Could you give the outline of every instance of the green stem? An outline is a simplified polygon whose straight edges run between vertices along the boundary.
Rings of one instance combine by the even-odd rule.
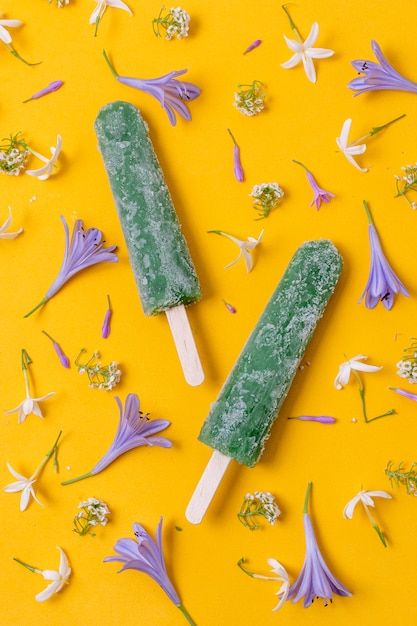
[[[377,533],[380,539],[384,546],[385,547],[387,547],[386,541],[383,533],[375,521],[369,510],[368,506],[364,504],[364,507],[367,515],[373,527]]]
[[[373,219],[368,205],[366,201],[364,199],[363,202],[366,212],[369,224],[372,225],[374,225]]]
[[[44,297],[36,306],[25,315],[24,314],[24,318],[26,318],[28,317],[38,309],[46,303],[49,299],[50,298]]]
[[[61,482],[61,485],[65,485],[72,484],[72,483],[80,481],[93,475],[92,471],[89,472],[83,475],[67,480],[68,481]]]
[[[292,161],[297,164],[304,168],[307,172],[309,172],[308,168],[302,163],[294,159]]]
[[[245,561],[244,557],[242,557],[238,562],[237,564],[238,566],[244,573],[253,578],[254,576],[254,574],[253,573],[246,570],[243,566],[243,564]]]
[[[372,128],[370,133],[369,136],[372,136],[376,134],[388,126],[403,118],[407,114],[403,114],[398,117],[392,120],[381,126]]]
[[[14,560],[34,573],[37,573],[38,569],[34,567],[29,565],[26,563],[15,557],[13,557],[13,561]]]
[[[361,400],[362,410],[365,423],[366,422],[368,422],[367,416],[366,414],[365,395],[365,391],[361,379],[358,374],[356,370],[351,370],[354,374],[358,381],[359,387],[359,393]]]
[[[308,514],[308,507],[310,495],[312,484],[311,480],[308,484],[306,493],[305,497],[303,513],[306,514]]]
[[[28,62],[20,56],[14,48],[9,44],[7,44],[7,48],[8,47],[10,52],[18,59],[20,60],[24,63],[29,66],[32,66],[40,64],[42,62],[30,63]]]
[[[108,66],[113,75],[116,79],[119,77],[109,59],[107,54],[105,50],[103,48],[103,55]]]
[[[367,420],[368,423],[375,420],[388,416],[396,414],[396,413],[395,409],[391,409],[382,414],[374,417]]]
[[[182,604],[181,604],[179,605],[178,606],[179,610],[181,611],[187,620],[192,626],[196,626],[195,622],[192,619],[188,612]]]
[[[294,22],[293,21],[286,7],[287,7],[287,4],[283,4],[285,5],[282,5],[282,8],[286,14],[289,20],[290,26],[299,40],[300,41],[302,41],[301,37]]]
[[[238,145],[230,129],[228,127],[227,130],[232,139],[233,142],[235,146],[239,146]]]

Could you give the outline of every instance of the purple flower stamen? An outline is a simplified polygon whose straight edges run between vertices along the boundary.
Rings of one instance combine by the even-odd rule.
[[[397,72],[384,56],[381,49],[375,40],[371,40],[371,47],[379,64],[368,60],[357,60],[352,62],[352,66],[363,76],[354,79],[348,83],[348,87],[356,92],[355,96],[359,95],[368,91],[381,90],[393,90],[417,93],[417,83],[410,81]]]

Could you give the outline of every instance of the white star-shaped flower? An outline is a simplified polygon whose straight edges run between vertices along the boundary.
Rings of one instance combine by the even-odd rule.
[[[357,144],[361,139],[349,143],[348,138],[352,121],[350,118],[344,121],[340,137],[336,137],[336,142],[340,150],[350,162],[358,169],[363,172],[368,172],[367,168],[362,168],[356,161],[353,157],[364,153],[366,150],[366,144]]]
[[[32,153],[45,163],[45,165],[35,170],[26,170],[26,174],[37,177],[40,180],[44,180],[48,179],[51,174],[53,174],[56,165],[55,165],[61,151],[62,147],[62,138],[59,134],[57,137],[57,143],[56,147],[51,147],[50,150],[53,156],[49,159],[43,156],[36,152],[32,151]]]
[[[301,60],[302,62],[307,76],[310,81],[314,83],[316,82],[316,73],[313,61],[314,58],[326,58],[331,56],[334,54],[334,50],[323,48],[314,48],[314,45],[318,37],[319,31],[319,27],[317,22],[314,22],[307,39],[303,42],[287,38],[284,34],[284,38],[289,48],[294,54],[289,60],[281,65],[284,69],[289,69],[295,67]]]
[[[20,510],[23,511],[28,507],[31,494],[37,503],[43,506],[43,505],[36,496],[33,485],[36,481],[38,470],[29,478],[23,476],[16,472],[8,462],[6,462],[9,470],[14,477],[18,479],[16,482],[11,483],[4,488],[4,491],[10,493],[22,492],[20,500]]]
[[[227,233],[222,231],[213,230],[207,232],[219,234],[226,237],[232,241],[237,244],[240,249],[238,257],[224,268],[229,268],[239,261],[243,255],[246,264],[247,272],[250,272],[253,266],[253,260],[252,256],[250,252],[260,243],[264,232],[264,230],[262,230],[258,238],[248,237],[247,241],[242,241],[231,235]]]
[[[121,0],[94,0],[97,4],[90,17],[89,22],[91,24],[96,24],[95,36],[97,33],[98,26],[105,12],[107,7],[118,8],[127,11],[130,15],[134,15],[133,14],[130,8]]]
[[[0,239],[13,239],[23,232],[23,228],[20,228],[18,231],[14,232],[7,232],[7,229],[10,227],[12,219],[12,211],[10,205],[8,208],[9,212],[9,216],[5,221],[0,228]]]
[[[380,370],[383,366],[378,366],[368,365],[361,362],[363,360],[367,360],[368,357],[363,355],[358,355],[341,364],[339,368],[339,371],[334,381],[334,385],[339,391],[344,385],[348,384],[352,370],[358,371],[369,372],[375,372]]]
[[[361,501],[365,507],[368,506],[375,507],[375,505],[372,498],[377,497],[382,497],[391,500],[392,496],[386,492],[381,490],[369,491],[361,490],[357,495],[348,502],[344,509],[342,517],[352,519],[354,510],[356,506]]]
[[[39,603],[47,600],[57,593],[68,583],[68,579],[71,573],[71,569],[69,566],[68,560],[63,550],[57,546],[57,548],[60,552],[60,562],[58,571],[52,570],[41,570],[35,569],[35,572],[41,574],[44,578],[46,580],[52,581],[44,590],[36,595],[35,598]]]

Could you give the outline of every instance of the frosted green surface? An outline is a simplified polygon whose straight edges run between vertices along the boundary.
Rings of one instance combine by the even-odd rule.
[[[130,261],[138,288],[143,309],[146,315],[156,314],[181,304],[190,304],[202,298],[200,284],[167,187],[144,122],[137,108],[127,102],[117,101],[106,105],[101,109],[95,122],[95,128],[106,170],[110,183],[129,254]]]
[[[329,240],[307,241],[296,252],[246,344],[202,427],[199,438],[204,443],[245,465],[254,466],[261,456],[272,425],[288,392],[306,348],[333,292],[342,270],[342,260],[335,246]]]

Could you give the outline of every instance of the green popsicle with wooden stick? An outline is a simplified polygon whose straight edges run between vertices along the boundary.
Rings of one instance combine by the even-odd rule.
[[[260,458],[274,421],[296,374],[308,344],[334,290],[342,269],[342,260],[333,243],[328,240],[307,241],[297,250],[222,388],[217,400],[212,406],[199,435],[199,440],[212,447],[214,451],[187,508],[186,517],[192,524],[200,522],[232,458],[252,468]]]
[[[126,243],[132,268],[139,292],[144,313],[149,316],[164,312],[167,316],[187,382],[196,386],[204,380],[204,374],[184,307],[201,299],[201,287],[167,186],[148,133],[148,128],[137,108],[128,102],[117,101],[105,105],[100,111],[95,122],[95,129]]]

